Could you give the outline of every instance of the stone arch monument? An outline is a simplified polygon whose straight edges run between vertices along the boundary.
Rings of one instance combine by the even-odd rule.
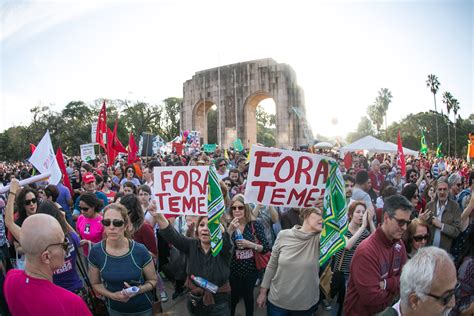
[[[207,113],[214,103],[217,107],[218,122],[217,135],[218,143],[226,147],[232,144],[239,137],[246,148],[257,142],[256,119],[256,108],[261,101],[268,98],[273,98],[276,105],[276,139],[277,147],[287,148],[310,143],[314,139],[306,119],[306,114],[303,89],[297,84],[295,71],[287,64],[278,63],[272,59],[268,58],[223,66],[197,72],[191,79],[186,81],[183,86],[183,102],[181,112],[182,129],[200,131],[203,142],[207,144]]]

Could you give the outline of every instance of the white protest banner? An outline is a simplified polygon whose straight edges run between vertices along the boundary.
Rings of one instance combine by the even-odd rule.
[[[80,145],[81,158],[83,161],[87,161],[96,159],[96,157],[94,147],[94,143],[90,143],[88,144],[84,144]]]
[[[327,161],[332,159],[327,157],[304,152],[300,152],[264,147],[253,145],[251,150],[250,159],[250,163],[245,193],[245,201],[264,205],[295,207],[301,208],[314,206],[319,196],[324,194],[325,186],[329,172],[329,165]]]
[[[182,167],[154,167],[154,190],[155,199],[157,204],[158,212],[168,214],[173,214],[178,216],[185,215],[192,215],[207,216],[208,182],[208,178],[209,166],[184,166]]]
[[[49,132],[47,130],[45,134],[37,146],[29,161],[41,174],[48,172],[50,172],[51,176],[48,181],[51,184],[57,185],[62,177],[62,173],[57,162],[55,153],[54,152]]]
[[[96,143],[96,134],[97,126],[97,122],[93,122],[91,125],[91,141],[92,143]]]

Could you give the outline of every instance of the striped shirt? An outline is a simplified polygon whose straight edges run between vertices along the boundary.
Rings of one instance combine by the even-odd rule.
[[[356,250],[360,243],[370,235],[369,231],[366,228],[353,246],[350,250],[344,249],[339,250],[335,255],[335,259],[334,272],[342,272],[346,275],[349,275],[350,269],[350,264],[353,256]],[[353,234],[347,229],[346,235],[347,239],[352,238]],[[342,264],[340,263],[342,258]],[[343,255],[344,252],[344,257]]]

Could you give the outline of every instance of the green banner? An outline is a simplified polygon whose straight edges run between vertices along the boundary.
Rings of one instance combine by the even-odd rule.
[[[421,146],[420,150],[421,154],[427,155],[428,151],[428,149],[424,133],[422,130],[421,135]]]
[[[217,145],[218,144],[204,144],[203,147],[203,151],[208,153],[212,153],[216,151]]]
[[[238,139],[233,142],[233,146],[236,151],[242,151],[244,149],[243,146],[241,139],[240,138]]]
[[[209,171],[208,184],[208,227],[210,232],[211,240],[211,250],[214,257],[218,255],[222,248],[223,242],[223,238],[222,234],[220,221],[221,217],[224,212],[225,208],[223,196],[220,188],[219,181],[216,171],[214,166],[211,166]]]
[[[336,162],[329,161],[330,167],[329,176],[326,183],[326,187],[324,195],[323,226],[323,230],[321,234],[320,245],[320,265],[322,265],[333,256],[336,252],[345,247],[345,241],[344,237],[348,229],[347,210],[347,205],[345,195],[345,191],[344,180]]]

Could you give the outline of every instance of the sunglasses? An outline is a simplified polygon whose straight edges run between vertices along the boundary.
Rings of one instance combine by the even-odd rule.
[[[454,289],[453,289],[449,291],[445,294],[441,296],[437,296],[430,293],[424,293],[427,295],[435,299],[444,306],[446,306],[451,300],[455,294],[459,291],[461,284],[459,283],[457,283]]]
[[[89,207],[80,207],[79,209],[82,211],[86,212],[87,211],[91,208]]]
[[[226,164],[220,164],[219,167],[227,166],[226,165]]]
[[[32,199],[23,201],[25,202],[23,203],[26,205],[35,204],[37,203],[37,199],[35,198]]]
[[[417,236],[413,236],[413,240],[417,242],[420,242],[424,240],[428,240],[429,236],[430,235],[419,235]]]
[[[231,206],[231,210],[244,210],[244,206]]]
[[[396,221],[400,228],[401,228],[405,225],[407,225],[408,226],[411,222],[411,220],[408,220],[398,219],[395,217],[390,217],[395,220],[396,220]]]
[[[101,222],[103,226],[108,227],[112,224],[115,227],[122,227],[124,225],[124,221],[122,220],[116,219],[110,220],[112,219],[103,219]]]
[[[65,238],[63,242],[59,243],[56,243],[48,245],[42,252],[47,251],[48,248],[52,246],[61,245],[64,251],[66,252],[68,251],[69,245],[68,240]]]

